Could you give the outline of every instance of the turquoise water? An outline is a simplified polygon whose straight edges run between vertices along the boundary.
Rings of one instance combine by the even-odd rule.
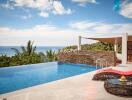
[[[9,56],[11,56],[15,54],[15,52],[10,48],[18,48],[16,49],[20,50],[20,46],[0,46],[0,55],[4,55],[5,54]],[[35,51],[40,52],[41,52],[45,53],[46,51],[51,49],[52,50],[58,51],[59,49],[64,48],[62,46],[58,47],[60,46],[37,46],[37,50]]]
[[[96,67],[94,66],[85,65],[81,64],[65,64],[67,63],[60,64],[57,62],[51,62],[49,63],[43,63],[39,64],[25,65],[13,67],[10,67],[0,68],[0,94],[6,93],[21,89],[37,85],[50,82],[53,81],[76,75],[77,75],[88,72],[96,70]]]

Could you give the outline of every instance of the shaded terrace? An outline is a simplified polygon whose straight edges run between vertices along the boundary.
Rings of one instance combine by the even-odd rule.
[[[118,54],[118,45],[121,44],[122,44],[122,54],[119,55],[121,55],[120,59],[122,60],[122,64],[124,65],[128,63],[132,62],[132,36],[128,36],[127,33],[126,33],[121,36],[113,37],[105,37],[97,38],[85,37],[79,36],[78,43],[78,50],[70,51],[63,51],[58,54],[59,61],[63,62],[72,63],[87,64],[105,67],[109,66],[113,66],[117,65],[117,62],[119,57],[117,56]],[[81,50],[81,42],[83,38],[85,39],[89,39],[96,40],[101,42],[105,42],[109,43],[114,44],[114,51],[97,51],[85,50]],[[98,63],[99,60],[99,65]]]
[[[128,33],[124,33],[124,34],[121,35],[123,36],[109,37],[97,38],[93,38],[83,37],[79,36],[78,50],[81,50],[81,40],[82,38],[96,40],[101,42],[105,42],[110,43],[114,45],[114,52],[116,53],[116,57],[118,60],[117,54],[118,56],[118,45],[121,44],[122,46],[122,52],[121,56],[122,64],[124,65],[128,63],[131,63],[132,61],[132,36],[127,34]]]

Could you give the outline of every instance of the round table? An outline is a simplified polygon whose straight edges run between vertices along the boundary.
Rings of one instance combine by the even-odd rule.
[[[105,80],[104,87],[106,90],[108,92],[115,95],[124,96],[132,97],[132,81],[127,81],[123,82],[118,79],[110,79],[106,81]]]

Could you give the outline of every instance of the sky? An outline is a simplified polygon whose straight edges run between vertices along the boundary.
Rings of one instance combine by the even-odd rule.
[[[30,40],[34,41],[35,45],[42,46],[61,46],[76,45],[78,40],[78,36],[96,37],[101,36],[115,36],[120,35],[127,32],[128,34],[132,35],[132,0],[0,0],[0,46],[13,46],[18,45],[16,46],[24,45],[26,44],[28,40]],[[88,40],[84,40],[81,42],[86,43],[90,43],[90,41]]]

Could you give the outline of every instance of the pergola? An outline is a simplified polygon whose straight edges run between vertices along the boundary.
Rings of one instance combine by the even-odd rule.
[[[132,34],[131,36],[126,33],[122,34],[122,36],[112,37],[107,37],[95,38],[85,37],[79,36],[78,45],[78,50],[81,50],[81,40],[82,38],[95,40],[103,42],[105,42],[109,43],[114,44],[114,49],[117,54],[118,50],[118,44],[122,44],[122,63],[123,65],[127,64],[127,50],[128,52],[127,48],[128,50],[127,43],[128,41],[132,41]]]

